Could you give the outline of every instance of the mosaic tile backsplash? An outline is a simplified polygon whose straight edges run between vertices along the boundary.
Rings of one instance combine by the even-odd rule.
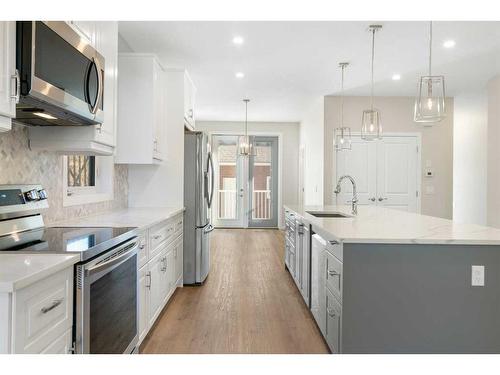
[[[73,206],[63,207],[63,157],[53,152],[47,152],[31,151],[28,146],[28,132],[26,127],[13,124],[12,131],[0,133],[0,184],[41,184],[47,191],[49,198],[49,208],[42,213],[47,224],[71,218],[86,216],[106,211],[127,207],[128,195],[128,170],[126,165],[115,165],[114,182],[114,200],[105,202]]]

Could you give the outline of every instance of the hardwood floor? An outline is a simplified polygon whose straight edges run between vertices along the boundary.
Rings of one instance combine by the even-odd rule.
[[[311,315],[293,281],[283,264],[284,239],[283,232],[276,230],[238,229],[218,229],[213,232],[211,247],[211,269],[208,279],[202,287],[186,287],[178,289],[156,324],[141,346],[141,353],[328,353],[328,349]]]

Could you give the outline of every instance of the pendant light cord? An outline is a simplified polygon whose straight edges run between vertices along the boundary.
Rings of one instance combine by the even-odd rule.
[[[432,63],[432,39],[433,25],[431,20],[430,22],[429,29],[430,27],[429,34],[429,76],[432,76],[432,69],[431,71]]]
[[[344,126],[344,71],[345,67],[344,63],[341,67],[341,90],[341,122],[340,124],[342,129]]]
[[[375,40],[375,36],[376,30],[374,27],[372,30],[372,45],[371,64],[371,110],[373,110],[373,105],[374,87],[374,56]]]

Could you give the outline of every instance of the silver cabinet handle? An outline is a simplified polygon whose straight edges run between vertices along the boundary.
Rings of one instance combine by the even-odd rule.
[[[386,200],[388,200],[388,198],[379,197],[378,200],[380,202]]]
[[[376,201],[376,198],[374,197],[372,197],[368,199],[371,201],[374,202]]]
[[[341,275],[337,272],[333,270],[328,270],[328,274],[331,276],[338,276]]]
[[[143,250],[145,248],[145,244],[141,244],[139,247],[140,250]]]
[[[154,235],[153,238],[154,239],[156,240],[162,237],[161,235]]]
[[[336,313],[331,309],[327,308],[327,312],[330,317],[336,317]]]
[[[161,259],[162,265],[161,271],[164,272],[165,272],[167,268],[166,257],[164,257]]]
[[[189,116],[192,120],[194,117],[194,113],[193,109],[189,109]]]
[[[57,299],[59,300],[54,300],[52,304],[50,306],[41,308],[41,311],[44,315],[45,314],[54,309],[62,303],[63,299]]]
[[[150,270],[146,275],[147,278],[148,276],[149,282],[150,283],[146,284],[146,288],[151,289],[151,273]]]
[[[329,242],[331,245],[335,245],[339,244],[339,242],[335,240],[329,240]]]
[[[14,80],[15,80],[15,94],[11,95],[11,99],[15,99],[15,103],[18,104],[20,99],[20,86],[21,84],[20,79],[20,75],[18,69],[16,69],[14,74],[10,77]]]

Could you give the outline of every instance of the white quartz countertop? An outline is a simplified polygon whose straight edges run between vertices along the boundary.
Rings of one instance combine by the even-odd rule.
[[[79,255],[47,254],[0,254],[0,293],[5,292],[9,293],[23,288],[55,273],[73,265],[80,260]]]
[[[328,240],[333,239],[348,243],[407,243],[430,244],[456,244],[479,245],[500,245],[500,229],[470,224],[461,224],[445,219],[375,206],[358,206],[358,214],[350,218],[320,218],[310,215],[307,211],[339,212],[351,215],[351,206],[307,206],[285,205],[285,209],[292,211],[316,227],[319,234],[323,236],[329,236]]]
[[[95,215],[88,216],[49,224],[49,226],[76,227],[132,227],[145,228],[175,216],[183,212],[185,207],[161,207],[159,208],[130,208],[102,213]]]

